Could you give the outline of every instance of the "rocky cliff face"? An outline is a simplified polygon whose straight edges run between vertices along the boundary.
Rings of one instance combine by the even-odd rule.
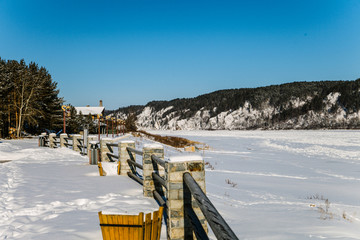
[[[234,110],[228,110],[211,117],[210,112],[215,110],[203,107],[190,117],[186,118],[181,118],[188,110],[176,111],[172,111],[174,107],[170,106],[156,111],[152,106],[146,106],[137,116],[137,124],[139,128],[144,129],[179,130],[231,130],[254,129],[302,129],[325,128],[357,128],[360,126],[359,121],[360,112],[347,113],[349,112],[338,104],[341,93],[335,92],[327,95],[323,102],[323,109],[319,111],[310,110],[304,114],[282,120],[278,118],[279,114],[285,110],[301,108],[312,100],[311,96],[301,98],[293,98],[286,104],[280,108],[271,106],[268,101],[263,102],[258,109],[253,108],[250,102],[245,102],[244,106]],[[125,118],[125,113],[118,112],[119,117]]]
[[[328,128],[360,128],[360,79],[353,81],[298,82],[251,89],[234,89],[220,90],[193,98],[181,99],[176,99],[169,101],[156,101],[150,102],[145,106],[131,106],[119,109],[112,113],[125,120],[129,113],[137,115],[137,126],[142,129],[181,130],[223,130],[260,129],[305,129]]]

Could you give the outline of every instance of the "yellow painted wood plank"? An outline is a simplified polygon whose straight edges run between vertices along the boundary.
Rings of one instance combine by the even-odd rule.
[[[156,239],[157,228],[158,212],[159,211],[154,211],[153,214],[152,226],[151,233],[151,239],[154,240]]]
[[[125,228],[119,228],[119,239],[125,239],[125,232],[124,234]],[[124,224],[124,219],[123,221],[124,215],[119,215],[118,218],[118,223],[120,224]]]
[[[140,211],[139,216],[137,223],[139,225],[143,225],[141,226],[143,227],[139,228],[138,229],[137,239],[142,240],[143,240],[144,228],[144,214],[145,213],[141,212]]]
[[[109,232],[107,227],[103,227],[105,236],[105,240],[109,240],[110,239],[109,236]],[[103,224],[107,224],[108,223],[107,218],[104,214],[102,217]]]
[[[109,227],[110,238],[111,240],[115,240],[116,238],[115,232],[117,227]],[[115,223],[114,216],[115,215],[108,215],[108,220],[109,224],[113,224]]]
[[[152,224],[151,213],[147,213],[149,214],[146,214],[145,219],[145,225],[144,240],[150,240],[151,236],[151,228]]]
[[[129,236],[131,239],[134,235],[134,232],[135,228],[130,227],[129,230]],[[134,225],[134,223],[135,217],[131,216],[132,217],[128,218],[128,224],[130,225]]]
[[[161,207],[160,206],[159,211],[158,218],[159,216],[158,228],[158,235],[156,240],[160,240],[161,232],[162,221],[163,213],[163,207]]]
[[[98,162],[99,174],[101,176],[103,176],[103,170],[101,162]]]
[[[129,225],[129,227],[105,226],[101,226],[102,235],[104,240],[119,240],[117,239],[126,240],[159,240],[161,232],[161,224],[163,212],[163,207],[160,207],[158,211],[153,212],[153,214],[149,213],[145,215],[145,222],[144,219],[144,213],[140,211],[139,215],[103,215],[102,212],[98,212],[100,224]]]
[[[129,239],[130,235],[129,237],[129,228],[124,228],[124,239]],[[127,224],[129,223],[128,218],[128,216],[124,215],[123,218],[123,224]]]
[[[98,212],[100,224],[102,224],[103,223],[102,212]],[[103,239],[107,239],[106,238],[104,227],[101,227],[101,230]]]
[[[113,236],[112,232],[113,228],[111,227],[106,227],[107,230],[109,235],[107,236],[109,236],[109,240],[113,240],[113,239],[112,235]],[[109,224],[113,224],[112,223],[111,215],[105,215],[107,219],[107,223]]]

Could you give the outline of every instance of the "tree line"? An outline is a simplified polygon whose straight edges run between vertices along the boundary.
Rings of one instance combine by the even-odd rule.
[[[340,107],[350,114],[360,110],[360,79],[352,81],[328,81],[306,82],[297,82],[254,88],[246,88],[221,90],[191,98],[174,99],[169,101],[153,101],[148,103],[144,106],[132,106],[121,108],[115,111],[125,114],[132,112],[139,114],[146,107],[151,107],[157,112],[168,107],[172,106],[171,109],[163,113],[162,119],[172,113],[180,119],[186,119],[192,117],[201,109],[209,110],[210,117],[213,117],[222,112],[229,111],[233,111],[245,106],[246,102],[250,103],[253,109],[261,110],[265,107],[270,106],[278,110],[277,114],[273,115],[271,120],[273,123],[280,122],[303,115],[310,111],[318,112],[323,111],[325,106],[324,101],[329,94],[337,92],[341,94],[339,98],[331,111],[335,111]],[[305,100],[306,104],[300,107],[290,105],[293,99]]]
[[[62,113],[61,106],[63,99],[58,96],[59,91],[57,88],[57,83],[53,81],[51,76],[45,67],[40,67],[34,61],[27,64],[23,59],[19,61],[13,60],[5,60],[0,58],[0,136],[4,138],[12,134],[17,137],[27,133],[33,134],[38,133],[47,129],[61,129],[62,125]]]

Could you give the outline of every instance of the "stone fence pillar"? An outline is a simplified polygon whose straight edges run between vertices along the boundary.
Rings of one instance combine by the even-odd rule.
[[[67,146],[64,144],[68,142],[64,139],[68,137],[69,136],[65,133],[61,133],[63,134],[60,134],[60,147],[62,148]]]
[[[153,182],[152,174],[154,171],[159,173],[160,176],[164,176],[164,169],[160,166],[152,161],[151,156],[152,155],[154,155],[160,158],[160,159],[164,159],[164,149],[162,145],[158,144],[145,144],[143,150],[143,160],[142,158],[143,166],[143,195],[146,197],[153,197],[153,190],[155,190],[154,180]],[[158,189],[158,187],[155,188],[160,191],[163,189]]]
[[[73,150],[79,152],[82,150],[77,146],[81,144],[77,141],[77,139],[81,139],[82,137],[83,136],[79,134],[75,134],[72,136],[73,146]]]
[[[55,146],[56,146],[54,142],[55,142],[56,134],[54,133],[50,133],[49,136],[49,147],[51,148],[55,148]]]
[[[110,160],[108,156],[107,157],[107,153],[110,153],[111,152],[109,148],[108,148],[106,144],[109,143],[113,143],[115,140],[111,138],[102,138],[100,141],[100,151],[101,155],[100,157],[100,161],[107,161],[109,162]]]
[[[193,230],[187,223],[191,222],[186,216],[184,211],[186,207],[192,207],[207,233],[207,222],[194,198],[192,197],[190,192],[184,188],[183,174],[188,171],[204,192],[206,194],[205,183],[205,175],[204,162],[201,156],[178,156],[170,157],[170,159],[165,165],[165,172],[167,188],[166,194],[168,210],[167,214],[168,220],[167,229],[168,235],[168,239],[193,239]]]
[[[135,148],[135,142],[133,141],[120,141],[118,145],[119,152],[120,170],[120,175],[126,175],[128,174],[126,173],[130,171],[130,167],[126,160],[130,159],[136,161],[136,154],[131,152],[128,152],[126,148],[128,147]],[[131,153],[131,158],[130,156]]]

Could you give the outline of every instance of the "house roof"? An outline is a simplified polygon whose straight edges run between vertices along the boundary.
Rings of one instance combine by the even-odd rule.
[[[77,114],[80,114],[80,112],[84,115],[90,115],[88,114],[95,115],[102,114],[105,108],[103,107],[75,107]]]

